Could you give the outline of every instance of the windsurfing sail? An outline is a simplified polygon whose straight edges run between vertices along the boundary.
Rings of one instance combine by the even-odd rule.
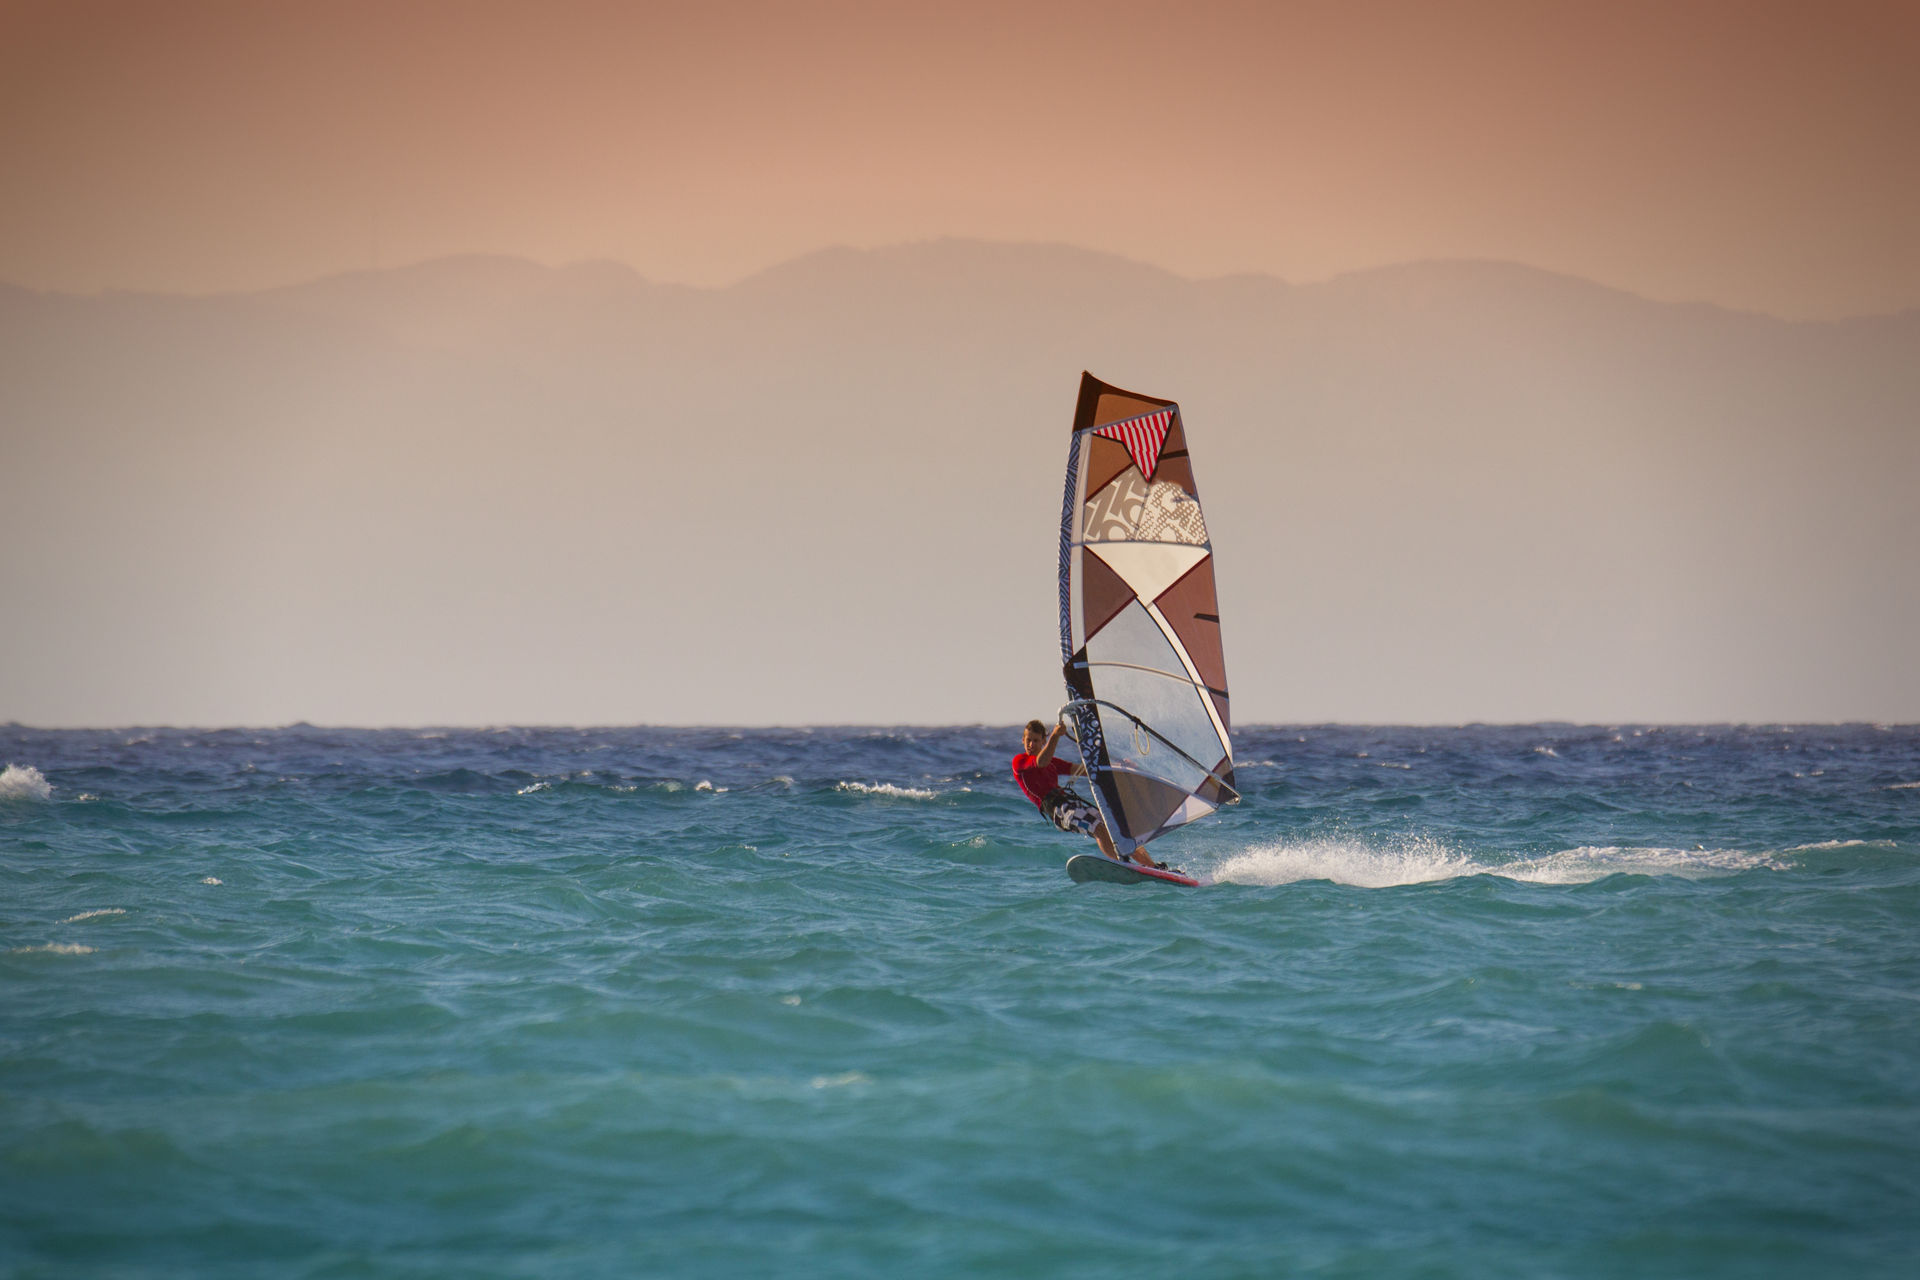
[[[1176,402],[1119,390],[1083,372],[1068,461],[1061,523],[1059,584],[1061,643],[1068,697],[1060,718],[1074,730],[1098,806],[1121,854],[1239,799],[1233,780],[1229,708],[1210,538],[1199,500],[1181,412]]]

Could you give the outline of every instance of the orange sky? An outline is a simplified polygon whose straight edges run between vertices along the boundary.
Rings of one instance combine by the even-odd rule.
[[[1803,318],[1920,306],[1920,3],[1407,4],[1138,5],[848,4],[0,4],[0,280],[62,290],[247,288],[464,251],[512,253],[551,263],[612,257],[654,278],[716,285],[825,244],[876,245],[945,235],[1072,242],[1198,275],[1257,270],[1300,280],[1436,255],[1510,258],[1667,299],[1700,299]]]

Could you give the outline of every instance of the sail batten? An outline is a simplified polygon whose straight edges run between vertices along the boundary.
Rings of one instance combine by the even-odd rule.
[[[1198,494],[1179,404],[1115,388],[1083,373],[1068,462],[1060,538],[1060,616],[1063,668],[1069,699],[1061,714],[1074,728],[1099,806],[1122,853],[1239,798],[1233,787],[1228,694],[1212,565],[1212,545]]]

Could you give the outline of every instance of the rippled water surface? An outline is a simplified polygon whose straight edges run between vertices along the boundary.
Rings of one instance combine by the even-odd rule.
[[[1061,865],[1086,842],[1051,831],[1012,788],[1013,729],[341,731],[302,727],[269,731],[0,731],[0,1222],[0,1272],[21,1276],[1779,1276],[1912,1274],[1920,1217],[1920,729],[1898,728],[1264,728],[1236,735],[1246,802],[1155,847],[1211,883],[1198,890],[1071,885]]]

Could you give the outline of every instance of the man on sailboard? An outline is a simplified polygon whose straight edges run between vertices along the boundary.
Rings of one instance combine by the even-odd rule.
[[[1017,783],[1029,799],[1059,830],[1089,835],[1107,857],[1120,861],[1116,847],[1095,805],[1060,784],[1060,777],[1086,776],[1085,765],[1053,759],[1065,728],[1057,723],[1049,733],[1042,721],[1030,720],[1023,733],[1023,752],[1012,757],[1012,770]],[[1134,850],[1132,860],[1144,866],[1165,869],[1164,865],[1153,862],[1141,849]]]

